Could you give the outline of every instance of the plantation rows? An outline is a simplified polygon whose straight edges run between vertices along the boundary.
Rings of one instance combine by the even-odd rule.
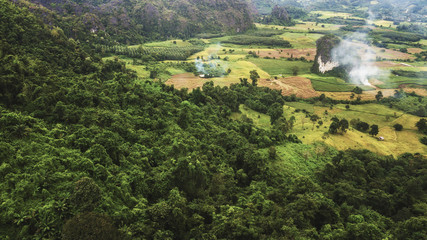
[[[128,57],[135,58],[149,59],[152,58],[157,61],[170,60],[185,60],[192,55],[198,52],[203,51],[204,47],[200,46],[173,47],[146,47],[130,48],[126,46],[113,46],[97,45],[96,48],[98,52],[107,53],[111,53],[119,55],[124,55]]]
[[[223,43],[228,43],[240,45],[259,45],[276,47],[289,48],[293,46],[287,41],[279,38],[269,37],[254,36],[246,35],[237,35],[239,36],[234,36],[229,38],[229,39],[223,41]]]

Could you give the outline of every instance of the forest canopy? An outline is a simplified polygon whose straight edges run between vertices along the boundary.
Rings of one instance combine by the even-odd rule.
[[[8,0],[0,1],[0,238],[9,239],[390,239],[422,239],[427,235],[426,198],[427,178],[425,157],[418,153],[409,153],[396,157],[378,155],[367,150],[353,150],[339,151],[323,143],[304,144],[294,135],[288,133],[295,121],[282,110],[285,102],[297,101],[295,96],[284,96],[281,91],[257,86],[260,75],[254,70],[249,73],[252,83],[245,78],[229,86],[217,86],[208,79],[203,85],[190,91],[176,88],[148,78],[141,78],[118,58],[103,61],[91,48],[68,36],[70,29],[50,26],[34,11]],[[269,117],[271,128],[261,128],[248,118],[238,122],[230,118],[243,104]],[[240,6],[238,1],[201,1],[200,11],[213,5],[229,14],[228,9]],[[64,1],[65,7],[51,3],[51,9],[64,9],[64,16],[80,13],[76,7],[82,1]],[[83,1],[89,7],[116,3],[108,1]],[[248,27],[244,10],[242,16],[231,17],[244,27]],[[265,44],[263,36],[249,36],[249,41]],[[282,47],[290,46],[289,42],[279,39],[275,44]],[[164,34],[163,30],[155,29],[144,34]],[[86,13],[63,24],[84,19]],[[159,1],[159,8],[165,7],[165,1]],[[127,35],[128,28],[116,36]],[[151,27],[169,27],[173,25],[155,25]],[[282,155],[288,156],[288,161],[283,163]],[[117,41],[134,40],[131,36]],[[112,14],[122,11],[115,7]],[[113,31],[106,26],[105,32]]]

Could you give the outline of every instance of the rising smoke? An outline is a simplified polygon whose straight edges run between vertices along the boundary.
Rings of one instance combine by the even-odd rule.
[[[220,77],[224,75],[225,75],[226,71],[225,70],[226,65],[225,62],[220,60],[217,54],[220,49],[221,49],[221,45],[219,43],[206,59],[202,58],[199,58],[195,59],[195,66],[197,70],[197,72],[203,74],[200,76],[207,77]]]
[[[348,75],[352,83],[356,84],[371,85],[368,80],[379,76],[381,72],[379,68],[374,65],[376,56],[374,50],[369,46],[369,42],[367,36],[366,31],[359,30],[350,35],[346,36],[332,51],[332,59],[340,65],[345,67],[348,71]],[[369,11],[369,22],[371,22],[375,19],[373,14]],[[369,27],[366,24],[362,29],[367,30],[365,29]]]

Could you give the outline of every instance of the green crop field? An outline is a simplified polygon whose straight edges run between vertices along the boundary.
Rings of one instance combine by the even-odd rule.
[[[383,89],[392,88],[398,88],[402,85],[406,85],[406,87],[418,87],[422,88],[427,89],[427,83],[426,79],[420,78],[414,78],[401,76],[397,76],[392,74],[389,74],[389,76],[382,76],[379,80],[383,83],[376,85],[376,86]]]
[[[305,77],[311,80],[313,87],[316,91],[335,92],[341,92],[352,91],[356,86],[356,85],[348,83],[347,83],[343,80],[339,78],[333,77],[324,77],[313,74],[309,74],[307,75],[303,75],[303,77]],[[370,90],[374,88],[367,86],[366,86],[360,86],[361,88],[365,90]]]
[[[312,33],[303,33],[287,32],[281,35],[281,37],[285,40],[290,42],[292,46],[292,48],[298,49],[303,48],[315,48],[316,46],[316,40],[323,36],[322,34]]]
[[[187,41],[179,40],[180,39],[174,39],[176,40],[171,40],[159,42],[146,43],[142,45],[144,46],[147,47],[185,47],[192,46],[192,44]],[[139,47],[139,45],[135,45],[131,47]]]
[[[298,73],[301,74],[307,74],[310,72],[310,68],[313,64],[309,62],[296,61],[280,60],[274,59],[252,58],[250,58],[249,61],[255,64],[266,72],[270,74],[271,75],[292,75],[292,70],[294,67],[298,67]]]

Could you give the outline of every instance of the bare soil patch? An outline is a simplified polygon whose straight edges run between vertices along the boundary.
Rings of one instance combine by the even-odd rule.
[[[320,94],[316,92],[312,86],[311,81],[307,78],[295,76],[296,77],[289,77],[278,79],[260,79],[258,83],[259,86],[263,86],[268,87],[272,89],[282,90],[282,95],[290,95],[294,94],[298,97],[303,98],[309,98],[319,96]]]
[[[316,49],[314,48],[310,48],[306,49],[281,49],[261,50],[257,51],[256,53],[261,57],[282,58],[280,57],[287,58],[299,58],[303,57],[308,60],[314,60],[316,53]]]

